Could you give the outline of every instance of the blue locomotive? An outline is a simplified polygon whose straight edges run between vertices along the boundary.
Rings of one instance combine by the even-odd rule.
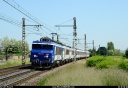
[[[33,67],[53,67],[57,65],[61,65],[72,61],[74,60],[74,57],[75,49],[72,48],[61,43],[54,41],[51,39],[47,37],[44,37],[39,40],[41,41],[36,40],[38,41],[34,41],[33,40],[31,53],[30,57],[30,61]],[[89,57],[89,53],[88,51],[76,50],[76,60],[79,59],[85,58]]]

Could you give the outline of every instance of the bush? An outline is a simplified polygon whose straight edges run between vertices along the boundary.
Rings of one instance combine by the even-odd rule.
[[[86,62],[86,66],[91,67],[95,67],[100,69],[105,68],[109,68],[118,67],[118,65],[121,59],[117,59],[116,57],[116,59],[111,57],[105,56],[94,56],[96,57],[89,58]]]
[[[96,63],[96,68],[100,68],[100,69],[104,68],[108,68],[106,61],[103,61],[101,62],[97,64]]]
[[[86,65],[89,67],[97,66],[95,65],[98,63],[99,63],[104,60],[104,57],[102,56],[95,56],[90,58],[86,61]]]
[[[128,61],[124,60],[123,60],[119,63],[118,68],[128,71]]]

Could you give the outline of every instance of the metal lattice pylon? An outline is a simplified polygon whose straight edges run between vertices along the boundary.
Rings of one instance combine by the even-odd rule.
[[[77,44],[77,38],[76,25],[76,17],[73,18],[74,20],[73,30],[74,29],[73,35],[74,47],[75,52],[74,53],[74,60],[76,63],[76,56]]]
[[[22,65],[25,65],[25,18],[22,18],[23,23],[22,24]]]

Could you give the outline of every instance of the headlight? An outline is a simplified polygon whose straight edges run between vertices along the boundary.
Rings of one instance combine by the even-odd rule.
[[[39,57],[36,55],[34,55],[34,57]]]
[[[46,58],[50,57],[46,55],[47,56],[43,56]]]

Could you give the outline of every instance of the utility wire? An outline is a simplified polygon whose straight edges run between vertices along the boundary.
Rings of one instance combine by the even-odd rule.
[[[24,14],[26,16],[35,22],[39,24],[42,23],[44,24],[43,22],[40,21],[39,23],[39,20],[30,14],[29,12],[26,11],[25,9],[22,8],[19,4],[17,4],[14,0],[12,0],[14,3],[12,3],[9,0],[2,0],[11,6],[10,6],[19,11],[20,13]],[[51,32],[54,32],[50,30],[49,28],[43,26],[45,29],[48,29]],[[14,3],[15,3],[15,4]],[[46,25],[46,24],[45,24]]]
[[[14,0],[12,0],[14,3],[11,2],[9,0],[2,0],[8,4],[15,9],[18,10],[20,13],[24,14],[26,16],[35,22],[39,24],[41,24],[38,22],[38,20],[37,20],[38,19],[31,15],[31,14],[24,9],[18,4]],[[45,29],[48,29],[49,31],[52,31],[46,27],[43,26]],[[42,30],[48,34],[46,31]],[[16,3],[14,4],[14,3]]]
[[[71,20],[68,20],[59,24],[60,25],[61,25],[68,22],[73,20],[74,19],[69,19]]]
[[[40,21],[39,23],[39,20],[33,16],[28,12],[24,9],[18,4],[13,0],[12,1],[11,3],[9,0],[2,0],[5,2],[15,9],[19,11],[19,12],[23,14],[35,22],[39,24],[42,23],[51,28],[53,27],[49,26],[42,22]],[[52,31],[48,28],[43,25],[43,27],[53,33],[53,31]],[[71,20],[66,21],[60,24],[63,24],[68,22],[74,19],[69,19]],[[48,33],[45,31],[48,35],[50,33]],[[13,2],[13,3],[12,4],[12,2]]]
[[[14,25],[17,26],[21,28],[22,26],[22,22],[19,21],[14,19],[15,18],[12,18],[4,14],[0,13],[0,19]],[[31,32],[32,33],[36,33],[27,29],[25,30],[27,30]],[[30,29],[30,28],[29,27],[29,29]]]
[[[15,9],[19,11],[19,12],[23,14],[35,22],[39,24],[36,19],[37,18],[35,18],[29,13],[25,10],[19,5],[15,2],[17,4],[15,5],[12,3],[8,1],[10,0],[2,0],[5,2]],[[13,1],[14,3],[14,0]],[[34,19],[33,20],[33,18],[34,18]]]
[[[39,24],[42,23],[49,27],[52,27],[50,26],[49,26],[42,22],[40,21],[39,23],[39,20],[33,16],[28,12],[24,9],[18,4],[13,0],[12,1],[14,2],[12,3],[8,0],[2,0],[5,2],[15,9],[19,11],[19,12],[23,14],[35,22]],[[52,31],[48,28],[43,25],[44,28],[53,33],[53,31]],[[67,23],[68,22],[74,19],[71,19],[62,23],[61,24]],[[45,32],[47,33],[45,34],[49,34],[47,32],[43,30]],[[15,4],[14,5],[14,3],[15,3]],[[29,31],[30,31],[30,30],[29,29]]]
[[[12,18],[5,15],[1,13],[0,14],[0,19],[7,22],[17,26],[20,27],[22,26],[20,22]]]

